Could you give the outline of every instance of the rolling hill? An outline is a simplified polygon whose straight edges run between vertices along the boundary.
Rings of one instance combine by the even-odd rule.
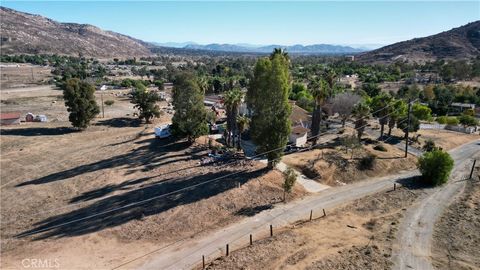
[[[419,62],[432,61],[441,59],[448,60],[471,59],[469,58],[480,56],[480,21],[476,21],[460,27],[434,35],[422,38],[418,38],[393,44],[368,52],[358,55],[357,59],[362,62],[371,63],[386,63],[399,60],[403,60]]]
[[[60,23],[38,15],[34,15],[17,11],[4,7],[0,7],[1,25],[1,49],[3,54],[50,54],[79,55],[95,57],[103,57],[142,56],[151,54],[150,48],[150,44],[131,37],[110,31],[106,31],[94,26],[86,24],[66,23]]]

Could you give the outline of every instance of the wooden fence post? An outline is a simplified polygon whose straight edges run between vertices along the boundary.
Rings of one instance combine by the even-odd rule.
[[[226,256],[229,256],[229,244],[226,244]]]
[[[326,214],[325,209],[323,209],[323,215],[325,218]]]
[[[253,245],[253,238],[251,233],[250,236],[250,245]]]
[[[273,227],[274,226],[270,225],[270,235],[272,238],[273,234]]]
[[[205,269],[205,257],[206,256],[202,255],[202,269]]]
[[[310,218],[309,218],[311,222],[313,214],[313,210],[311,210],[310,214]]]

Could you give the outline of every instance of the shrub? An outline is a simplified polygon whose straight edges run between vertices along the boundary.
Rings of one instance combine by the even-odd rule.
[[[478,122],[473,116],[467,115],[463,115],[458,118],[460,124],[461,124],[465,126],[474,126],[478,124]]]
[[[430,139],[429,139],[427,140],[426,140],[423,147],[422,148],[424,151],[429,152],[436,150],[437,150],[437,148],[434,141]]]
[[[446,123],[447,125],[451,125],[454,126],[458,125],[460,121],[455,117],[448,117]]]
[[[439,116],[441,117],[437,117],[436,121],[440,124],[446,124],[447,122],[448,117],[446,116]]]
[[[387,152],[387,150],[383,144],[379,144],[374,147],[372,148],[375,150],[383,152]]]
[[[376,156],[372,154],[368,154],[368,155],[361,158],[359,164],[359,169],[362,170],[372,170],[376,163]]]
[[[115,102],[114,100],[107,100],[103,102],[105,103],[104,104],[108,106],[112,106]]]
[[[425,153],[418,161],[418,167],[422,175],[422,180],[426,183],[433,185],[440,185],[447,182],[454,165],[454,161],[448,153],[441,150],[435,150]]]
[[[284,190],[284,196],[283,200],[285,201],[285,194],[287,193],[291,193],[291,192],[296,181],[297,175],[295,171],[291,168],[287,168],[283,173],[284,177],[284,182],[282,186]]]

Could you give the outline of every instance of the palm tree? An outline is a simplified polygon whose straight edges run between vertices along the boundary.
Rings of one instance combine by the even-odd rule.
[[[290,59],[288,53],[282,48],[274,48],[273,52],[270,55],[270,59],[273,59],[275,55],[279,54],[283,56],[289,61]]]
[[[355,105],[355,107],[353,111],[353,116],[356,118],[355,123],[355,128],[357,131],[357,136],[359,141],[361,141],[361,138],[365,129],[366,123],[367,125],[367,120],[370,116],[370,107],[364,102],[360,102]]]
[[[204,95],[207,91],[208,93],[209,83],[208,78],[206,76],[202,76],[198,78],[198,84],[200,88],[203,91]]]
[[[320,132],[321,123],[322,119],[322,106],[327,98],[329,97],[329,88],[327,82],[322,79],[318,80],[314,80],[309,87],[311,93],[315,100],[315,109],[313,113],[312,120],[312,135],[317,136]],[[319,138],[315,137],[315,141]]]
[[[237,118],[237,124],[239,136],[238,145],[238,149],[241,149],[241,136],[243,132],[245,132],[246,129],[248,129],[250,123],[250,119],[248,117],[239,115]]]
[[[239,106],[243,99],[243,93],[240,89],[236,88],[225,93],[224,98],[224,102],[226,110],[227,118],[227,134],[226,141],[227,145],[231,145],[235,146],[235,138],[237,134],[238,130],[237,126],[237,122],[236,120],[239,113]]]

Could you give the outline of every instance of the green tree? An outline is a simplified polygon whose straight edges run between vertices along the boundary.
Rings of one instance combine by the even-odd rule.
[[[478,121],[472,116],[468,115],[462,115],[458,117],[459,123],[465,126],[465,127],[470,126],[474,126],[478,125]]]
[[[295,184],[297,178],[297,174],[296,173],[292,168],[288,167],[283,173],[284,178],[284,182],[282,186],[284,191],[283,201],[287,200],[286,199],[286,193],[291,193]]]
[[[289,118],[291,110],[288,100],[290,85],[289,62],[288,58],[282,53],[275,53],[269,58],[262,58],[257,61],[254,70],[254,75],[251,81],[247,94],[247,100],[249,109],[251,113],[251,132],[252,138],[258,147],[259,152],[267,152],[268,164],[268,168],[273,168],[280,158],[287,143],[291,128]]]
[[[418,167],[422,175],[422,180],[429,184],[435,185],[439,185],[443,184],[447,182],[451,172],[453,168],[454,162],[450,155],[446,152],[437,149],[429,152],[426,152],[423,156],[419,157],[418,163]]]
[[[135,108],[139,110],[139,119],[145,119],[146,123],[151,123],[151,119],[155,117],[160,117],[160,109],[156,102],[160,101],[160,97],[156,91],[149,91],[142,83],[137,83],[135,89],[131,92],[130,96],[132,105],[133,103]]]
[[[84,129],[88,126],[90,122],[99,112],[99,108],[96,102],[94,94],[95,90],[94,86],[86,82],[80,80],[76,78],[71,79],[67,79],[64,85],[63,93],[63,97],[69,113],[69,120],[73,126],[80,129]]]
[[[419,120],[413,115],[411,115],[410,120],[410,125],[408,122],[408,117],[400,118],[397,123],[397,128],[401,129],[405,134],[405,139],[407,135],[407,129],[409,133],[410,132],[415,132],[419,130],[420,124]]]
[[[239,114],[239,108],[241,103],[243,99],[243,94],[240,89],[236,88],[225,93],[223,101],[225,105],[227,118],[227,136],[226,141],[228,145],[235,146],[236,143],[235,140],[238,136],[237,118]]]
[[[366,92],[368,96],[373,97],[377,96],[381,91],[381,89],[377,84],[373,83],[364,83],[362,86],[362,90]]]
[[[312,117],[312,126],[311,128],[312,132],[312,136],[314,136],[315,140],[318,140],[318,134],[320,134],[322,118],[322,106],[329,96],[330,89],[328,84],[324,79],[319,79],[311,82],[309,86],[311,93],[314,98],[315,102],[315,108]]]
[[[364,101],[360,101],[362,102],[357,103],[354,108],[353,111],[353,115],[355,118],[355,128],[357,132],[357,136],[359,141],[360,141],[365,129],[365,127],[367,124],[367,120],[370,116],[370,107]]]
[[[432,111],[428,106],[420,104],[421,103],[414,103],[412,107],[412,114],[420,120],[428,120],[432,118],[431,113]]]
[[[189,73],[181,73],[175,78],[173,92],[173,104],[175,113],[172,119],[172,131],[174,135],[187,138],[189,142],[193,142],[197,138],[202,135],[208,134],[208,128],[206,116],[206,111],[204,105],[204,95],[193,75]]]

